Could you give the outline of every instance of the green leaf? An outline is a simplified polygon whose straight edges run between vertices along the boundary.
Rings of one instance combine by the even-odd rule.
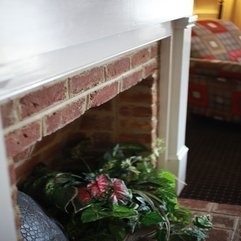
[[[56,186],[54,190],[51,197],[56,207],[57,207],[66,212],[68,212],[68,206],[74,199],[77,196],[78,192],[77,188],[73,187],[66,187]]]
[[[167,237],[166,230],[162,229],[158,230],[157,229],[157,234],[156,235],[157,241],[170,241],[166,239],[168,238]]]
[[[147,151],[146,145],[145,147],[143,144],[136,143],[132,143],[122,144],[124,143],[120,144],[120,149],[123,151],[125,155],[129,157],[132,156],[136,155],[142,152]]]
[[[173,222],[178,223],[180,227],[184,227],[189,224],[191,223],[192,219],[192,214],[189,210],[178,205],[176,205],[175,208],[172,213],[173,216],[169,218],[173,221]]]
[[[115,237],[115,241],[123,241],[126,235],[126,233],[125,224],[122,222],[111,222],[109,225],[109,229],[113,237]]]
[[[82,177],[80,177],[80,176],[69,173],[57,173],[54,178],[54,182],[56,185],[67,186],[78,186],[82,184],[84,182]]]
[[[113,205],[112,208],[112,215],[113,217],[122,218],[126,218],[130,217],[135,216],[138,214],[137,211],[131,208],[130,208],[123,206],[117,205]]]
[[[196,227],[192,228],[190,228],[184,229],[184,236],[185,234],[190,238],[188,239],[187,240],[193,241],[191,240],[203,241],[207,238],[207,234],[206,231]]]
[[[196,216],[194,219],[194,225],[200,228],[204,228],[208,229],[212,228],[212,224],[210,219],[210,215],[203,215],[201,216]]]
[[[56,175],[54,180],[56,184],[64,185],[65,184],[69,182],[71,178],[70,174],[66,175],[68,174],[63,173],[60,173],[56,174]]]
[[[165,221],[165,219],[163,219],[163,218],[160,214],[159,212],[155,211],[151,212],[150,212],[146,214],[145,214],[141,220],[141,223],[147,226],[154,225]]]
[[[87,204],[83,206],[79,200],[80,199],[76,198],[72,200],[71,203],[73,210],[74,213],[76,214],[81,211],[89,207],[91,204]]]
[[[164,171],[162,170],[159,174],[159,175],[161,179],[165,179],[167,181],[168,185],[173,186],[171,187],[175,188],[175,182],[176,178],[175,177],[172,173],[168,171]]]
[[[107,209],[108,208],[103,208],[101,204],[92,204],[91,206],[87,208],[82,212],[81,219],[83,223],[93,222],[98,220],[112,215],[112,214],[111,210]]]
[[[144,192],[140,190],[133,190],[133,195],[137,195],[141,196],[150,207],[154,210],[156,209],[156,205],[155,207],[153,200]]]

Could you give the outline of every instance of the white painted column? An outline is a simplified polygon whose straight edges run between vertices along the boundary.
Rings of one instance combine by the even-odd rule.
[[[174,21],[173,26],[173,36],[162,41],[162,46],[161,50],[162,52],[161,65],[160,100],[161,104],[160,109],[160,118],[161,122],[160,127],[160,136],[164,138],[166,143],[166,152],[162,159],[161,164],[165,169],[169,170],[175,174],[179,180],[177,183],[177,193],[180,193],[184,186],[186,174],[186,170],[188,149],[185,144],[186,120],[188,87],[189,65],[190,52],[191,34],[191,28],[196,19],[195,15],[194,17],[184,18]]]
[[[17,241],[15,222],[14,210],[13,209],[11,194],[11,189],[9,173],[8,168],[8,163],[6,155],[4,139],[2,126],[2,122],[1,113],[0,114],[0,240],[7,241]]]
[[[158,116],[159,124],[159,131],[158,136],[163,139],[164,139],[166,151],[163,153],[158,164],[159,164],[158,168],[167,168],[168,153],[169,146],[168,148],[169,140],[169,131],[170,113],[170,109],[171,87],[171,65],[172,67],[171,59],[171,55],[172,51],[171,48],[172,44],[172,40],[171,36],[168,37],[161,40],[160,57],[160,72],[159,95],[159,118]]]

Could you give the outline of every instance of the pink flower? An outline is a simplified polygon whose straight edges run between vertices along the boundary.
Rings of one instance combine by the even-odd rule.
[[[104,196],[109,190],[111,186],[111,182],[110,181],[107,177],[106,175],[101,175],[97,177],[95,182],[93,182],[87,185],[88,190],[91,192],[92,197],[96,198],[100,198]]]
[[[97,180],[98,186],[100,190],[100,192],[106,192],[110,189],[111,185],[111,183],[109,179],[108,180],[107,176],[103,175],[101,175],[97,177]]]
[[[110,201],[114,204],[127,204],[125,203],[131,199],[130,194],[123,180],[117,179],[115,178],[111,179],[111,180],[113,184],[113,192],[111,196],[110,197]]]
[[[86,188],[79,188],[78,191],[78,197],[82,205],[83,204],[84,204],[91,200],[91,198],[90,194]]]

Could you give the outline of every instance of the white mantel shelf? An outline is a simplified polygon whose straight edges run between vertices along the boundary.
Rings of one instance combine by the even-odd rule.
[[[161,40],[160,91],[160,97],[159,136],[165,139],[167,150],[159,164],[175,173],[180,180],[185,180],[187,155],[188,149],[185,145],[185,135],[189,63],[191,28],[196,18],[192,16],[193,8],[193,0],[73,0],[69,1],[63,0],[28,0],[24,1],[14,0],[1,0],[0,5],[0,104],[16,97],[27,93],[46,84],[78,74],[85,69],[155,41]],[[0,112],[0,191],[1,195],[0,202],[0,228],[1,240],[8,241],[16,241],[16,232],[14,214],[11,197],[11,190],[1,117]],[[177,189],[179,193],[184,185],[179,183]]]
[[[74,0],[70,1],[62,0],[43,0],[18,2],[18,0],[3,0],[0,4],[0,27],[1,31],[0,44],[0,102],[19,94],[23,93],[59,78],[65,77],[105,60],[130,50],[171,35],[171,31],[170,21],[191,16],[192,12],[192,0],[184,0],[180,1],[176,0],[124,0],[126,1],[116,0],[101,1],[99,0]]]

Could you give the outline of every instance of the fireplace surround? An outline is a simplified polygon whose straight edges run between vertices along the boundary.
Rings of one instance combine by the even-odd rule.
[[[15,171],[12,176],[13,184],[24,176],[29,173],[35,163],[39,161],[51,162],[50,158],[54,159],[53,155],[58,153],[69,142],[73,142],[80,141],[84,138],[89,138],[96,148],[107,148],[111,143],[124,142],[139,142],[150,147],[154,142],[157,136],[158,80],[157,82],[159,60],[158,56],[159,42],[156,42],[137,51],[132,52],[105,64],[83,72],[81,74],[68,79],[70,88],[64,91],[79,92],[83,94],[76,94],[70,103],[66,103],[66,99],[55,102],[51,102],[46,107],[46,98],[41,97],[46,93],[51,93],[48,88],[27,95],[17,101],[17,106],[28,111],[28,116],[23,118],[18,124],[22,122],[22,127],[18,126],[16,130],[12,131],[10,126],[5,129],[10,131],[6,135],[7,155],[12,158]],[[97,88],[87,94],[83,91],[81,86],[86,78],[88,83],[82,86],[85,86],[91,83],[95,86],[95,77],[99,81],[101,74],[108,76],[110,71],[114,75],[110,79],[115,81],[103,88]],[[5,126],[9,124],[12,116],[11,111],[19,112],[14,108],[8,109],[8,101],[2,108],[5,118],[3,122]],[[37,129],[39,135],[33,134],[32,126],[36,121],[32,119],[37,115],[39,125],[41,130]],[[129,61],[133,59],[137,67],[130,67]],[[49,86],[51,91],[54,86]],[[106,71],[99,71],[103,68]],[[21,111],[17,114],[25,113]],[[16,134],[20,138],[15,138]],[[27,101],[23,100],[27,97]]]
[[[56,9],[51,5],[45,13],[45,20],[41,23],[41,15],[38,15],[40,24],[36,20],[36,27],[40,27],[39,35],[34,36],[34,31],[26,32],[20,36],[13,22],[9,22],[9,29],[4,28],[5,39],[0,39],[1,49],[5,54],[0,63],[0,99],[2,122],[0,130],[0,161],[1,165],[0,176],[2,197],[0,203],[3,221],[0,228],[0,232],[6,241],[16,241],[19,217],[16,201],[16,185],[17,179],[27,173],[31,167],[27,161],[31,159],[33,153],[43,149],[43,142],[66,125],[73,125],[74,121],[80,117],[84,117],[91,111],[88,123],[94,119],[93,108],[100,106],[115,97],[119,98],[119,93],[130,93],[131,98],[135,100],[134,107],[138,107],[138,103],[144,100],[145,93],[140,93],[138,97],[134,95],[132,90],[141,84],[151,90],[151,104],[148,108],[151,116],[151,131],[139,139],[144,140],[150,139],[149,144],[158,136],[165,140],[167,150],[157,165],[161,166],[174,172],[180,180],[185,180],[186,161],[188,149],[185,145],[185,133],[187,90],[191,27],[196,19],[192,15],[192,0],[178,1],[138,1],[130,0],[125,3],[120,1],[111,1],[107,2],[103,11],[97,10],[98,1],[89,2],[82,0],[82,7],[75,2],[66,5],[62,0],[62,5]],[[18,7],[3,3],[1,19],[7,21]],[[67,24],[67,28],[62,29],[55,25],[56,17],[51,15],[55,10],[59,14],[63,14],[62,23]],[[134,113],[130,103],[122,109],[123,115],[127,115],[139,113],[137,108]],[[29,14],[34,14],[39,3],[22,9]],[[122,135],[122,140],[131,140],[139,131],[135,131],[133,136]],[[49,43],[36,49],[39,43],[39,37]],[[51,38],[64,37],[64,40],[48,42]],[[131,128],[131,124],[123,122],[121,128]],[[143,106],[138,109],[142,113],[149,113]],[[179,183],[177,187],[177,192],[181,191],[183,184]],[[47,6],[42,0],[42,11],[46,10]],[[11,8],[12,13],[7,16],[6,12]],[[73,31],[70,38],[69,27]],[[84,15],[78,16],[85,9]],[[68,26],[69,20],[74,21]],[[55,26],[57,31],[52,31]]]

